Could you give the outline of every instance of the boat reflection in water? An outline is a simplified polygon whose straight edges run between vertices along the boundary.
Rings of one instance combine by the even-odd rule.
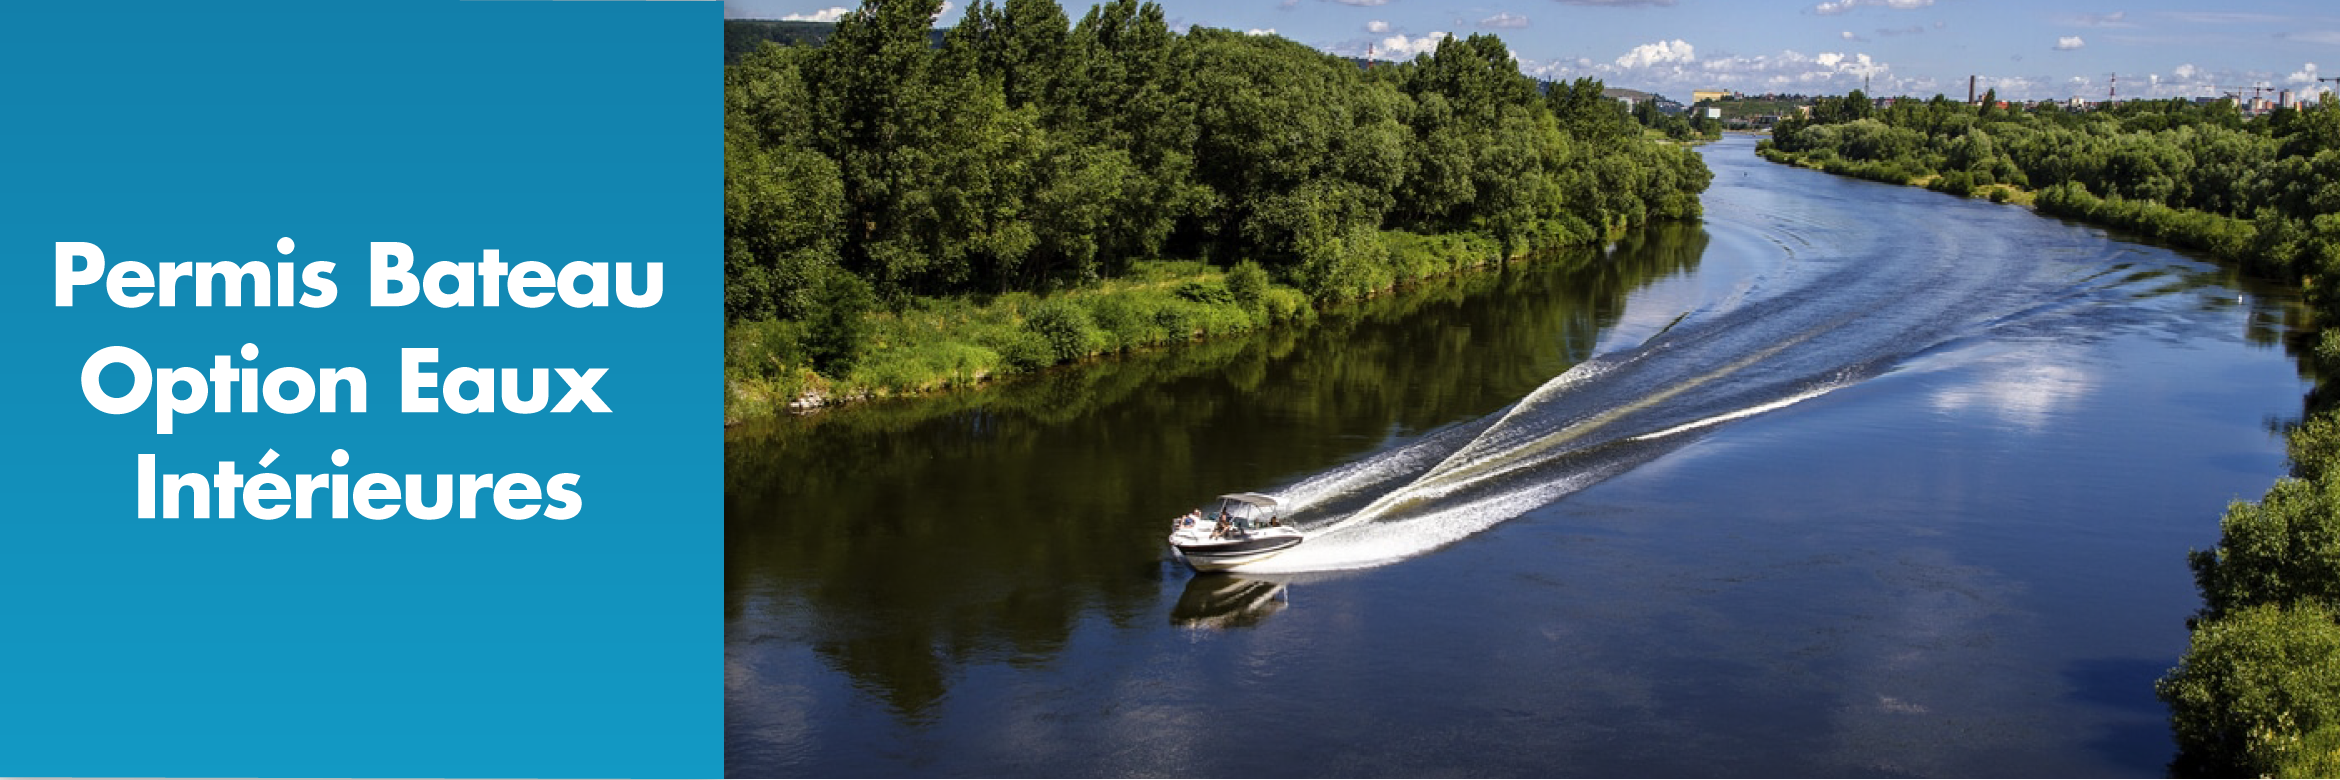
[[[1248,628],[1257,625],[1290,604],[1286,583],[1224,574],[1205,574],[1191,578],[1170,614],[1170,623],[1180,627],[1218,629]]]

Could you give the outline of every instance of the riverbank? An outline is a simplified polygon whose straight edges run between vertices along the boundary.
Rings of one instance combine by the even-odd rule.
[[[2147,101],[2114,110],[2081,114],[1977,111],[1938,101],[1872,116],[1864,101],[1823,102],[1814,122],[1791,125],[1758,149],[1763,159],[1837,174],[2013,203],[2022,195],[2041,213],[2134,233],[2167,244],[2200,250],[2246,271],[2296,286],[2322,319],[2311,323],[2312,340],[2296,351],[2302,373],[2311,377],[2340,362],[2340,330],[2329,325],[2340,305],[2318,277],[2340,271],[2340,220],[2330,213],[2340,194],[2330,182],[2340,160],[2331,150],[2340,115],[2328,106],[2247,121],[2229,109]],[[2301,421],[2285,430],[2289,470],[2258,502],[2233,501],[2220,519],[2218,545],[2186,557],[2203,605],[2187,622],[2191,636],[2186,655],[2153,686],[2169,711],[2179,751],[2171,770],[2186,776],[2329,777],[2340,765],[2340,572],[2340,438],[2340,422],[2329,392],[2319,385],[2305,400]]]
[[[1532,255],[1505,253],[1494,239],[1476,234],[1421,235],[1388,230],[1344,265],[1343,282],[1318,301],[1248,262],[1223,270],[1199,261],[1136,262],[1128,275],[1048,296],[1017,292],[986,296],[915,298],[899,310],[862,312],[843,328],[821,326],[817,319],[757,321],[732,325],[725,331],[725,425],[862,401],[939,393],[974,387],[993,380],[1102,357],[1251,332],[1262,328],[1312,325],[1322,308],[1381,295],[1408,284],[1460,272],[1488,269]],[[850,356],[825,373],[814,368],[823,342],[844,339]],[[1629,232],[1621,223],[1604,232],[1597,243],[1612,243]],[[1541,249],[1549,252],[1584,241]]]
[[[2030,207],[2036,205],[2037,193],[2013,184],[1994,182],[1977,184],[1972,177],[1949,176],[1929,171],[1914,173],[1897,164],[1869,161],[1849,160],[1829,154],[1788,152],[1766,144],[1758,144],[1757,155],[1770,162],[1821,171],[1836,175],[1898,185],[1919,187],[1964,198],[1981,198],[1997,203],[2008,203]]]

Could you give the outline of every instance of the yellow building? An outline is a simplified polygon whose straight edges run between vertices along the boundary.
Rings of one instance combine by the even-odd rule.
[[[1713,100],[1718,100],[1730,96],[1734,93],[1724,90],[1693,90],[1693,104]]]

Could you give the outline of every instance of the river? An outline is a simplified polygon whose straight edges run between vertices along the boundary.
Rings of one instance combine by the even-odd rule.
[[[1700,149],[1716,175],[1702,223],[1650,227],[1619,243],[1434,282],[1327,314],[1321,326],[1160,350],[940,398],[869,404],[734,429],[726,442],[725,751],[728,774],[765,776],[1384,775],[2155,775],[2174,750],[2151,683],[2183,653],[2194,595],[2184,553],[2214,544],[2224,504],[2257,496],[2285,469],[2278,426],[2297,417],[2310,384],[2286,350],[2301,315],[2295,292],[2238,277],[2198,258],[2005,206],[1767,164],[1738,136]],[[1235,575],[1193,576],[1162,543],[1172,516],[1238,490],[1278,493],[1312,534],[1306,545]]]

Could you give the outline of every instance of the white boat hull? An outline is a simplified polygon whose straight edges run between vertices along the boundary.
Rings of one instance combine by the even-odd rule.
[[[1304,540],[1297,532],[1287,532],[1257,535],[1247,539],[1225,540],[1180,539],[1180,535],[1172,535],[1171,546],[1190,567],[1200,572],[1217,572],[1267,559],[1297,546]]]

